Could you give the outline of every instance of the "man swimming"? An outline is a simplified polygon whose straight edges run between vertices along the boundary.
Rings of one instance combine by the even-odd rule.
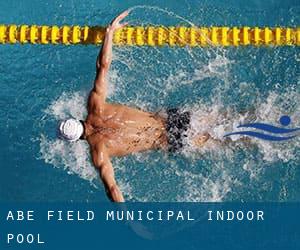
[[[89,95],[88,102],[88,114],[85,121],[81,121],[72,118],[61,122],[59,125],[59,134],[60,138],[73,142],[82,139],[87,140],[90,146],[91,153],[93,164],[98,170],[108,195],[111,200],[117,202],[123,202],[124,198],[115,180],[113,167],[109,158],[122,156],[137,152],[155,149],[169,150],[171,152],[179,151],[183,146],[184,133],[188,130],[190,122],[190,112],[181,112],[177,109],[168,109],[166,119],[156,114],[129,107],[124,105],[108,103],[106,102],[107,90],[107,78],[112,59],[112,45],[114,32],[118,29],[125,27],[128,23],[119,23],[128,15],[129,11],[125,11],[113,20],[107,28],[102,48],[97,58],[96,65],[96,77],[94,82],[94,86]],[[195,136],[194,143],[199,146],[203,145],[209,138],[209,134],[204,134]]]

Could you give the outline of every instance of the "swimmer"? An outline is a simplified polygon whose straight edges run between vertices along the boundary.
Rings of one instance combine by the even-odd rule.
[[[114,103],[110,103],[106,101],[107,93],[107,78],[112,60],[112,52],[113,36],[115,31],[126,26],[129,23],[120,23],[130,12],[125,11],[113,20],[107,28],[103,45],[96,61],[96,75],[93,88],[89,94],[88,103],[88,115],[84,121],[71,118],[60,122],[58,130],[59,132],[59,137],[67,141],[74,142],[80,139],[87,141],[90,146],[90,150],[94,166],[98,170],[108,196],[113,202],[124,202],[123,196],[116,182],[114,175],[114,171],[110,158],[124,156],[132,153],[150,150],[167,150],[171,152],[176,152],[183,148],[183,144],[184,134],[189,128],[191,116],[189,112],[182,112],[178,109],[168,109],[166,118],[156,114]],[[194,140],[195,146],[202,147],[210,138],[209,133],[205,133],[195,136]]]

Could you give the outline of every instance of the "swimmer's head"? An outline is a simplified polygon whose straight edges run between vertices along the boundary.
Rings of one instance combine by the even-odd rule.
[[[83,135],[84,131],[84,126],[82,122],[76,119],[70,118],[71,119],[64,120],[59,123],[58,130],[58,135],[61,139],[72,142],[79,140],[82,135]]]

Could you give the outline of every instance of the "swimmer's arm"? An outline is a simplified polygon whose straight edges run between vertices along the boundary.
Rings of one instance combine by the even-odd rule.
[[[104,41],[96,62],[96,76],[94,84],[94,89],[93,89],[97,94],[101,96],[105,99],[107,94],[107,77],[109,69],[111,64],[112,58],[112,45],[113,33],[107,28]]]
[[[102,145],[95,149],[93,152],[92,156],[95,167],[99,170],[100,177],[105,187],[106,191],[107,194],[111,201],[116,202],[124,202],[124,199],[122,194],[116,182],[114,175],[114,170],[105,146],[102,143]]]
[[[128,24],[126,23],[119,23],[128,15],[129,11],[125,11],[113,20],[109,26],[107,27],[104,41],[96,62],[96,76],[94,86],[94,91],[105,99],[107,94],[107,77],[108,73],[112,60],[112,50],[113,38],[114,32],[118,29],[122,28]]]

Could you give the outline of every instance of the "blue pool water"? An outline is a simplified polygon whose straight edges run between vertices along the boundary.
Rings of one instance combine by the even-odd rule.
[[[95,46],[80,46],[0,45],[0,122],[1,126],[0,135],[1,144],[0,157],[1,170],[0,181],[0,201],[102,201],[106,199],[103,188],[90,162],[86,143],[80,142],[69,145],[55,138],[55,128],[57,121],[70,115],[83,119],[86,113],[85,101],[94,79],[95,61],[99,48]],[[150,111],[160,111],[172,106],[178,106],[192,111],[194,117],[210,117],[210,122],[203,124],[193,120],[193,132],[208,129],[214,137],[220,138],[240,123],[254,121],[266,122],[276,125],[282,114],[291,116],[294,127],[300,127],[300,74],[299,70],[300,52],[299,47],[263,48],[178,48],[116,47],[110,77],[110,91],[109,100],[143,108]],[[227,145],[210,144],[198,151],[188,146],[181,155],[170,155],[160,152],[147,152],[113,160],[117,180],[127,200],[138,201],[300,201],[300,135],[293,140],[277,144],[253,139],[247,144],[239,142]],[[225,1],[220,0],[164,1],[133,1],[65,0],[45,1],[31,0],[23,1],[11,0],[0,2],[0,23],[33,24],[54,24],[105,25],[117,14],[127,8],[133,8],[128,20],[133,25],[177,25],[280,26],[299,26],[300,16],[300,1],[250,0]]]

